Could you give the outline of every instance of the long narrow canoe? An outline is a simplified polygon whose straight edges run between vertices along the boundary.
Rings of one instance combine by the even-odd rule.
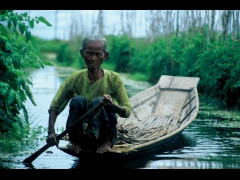
[[[112,148],[111,152],[104,153],[104,156],[115,157],[127,157],[136,154],[148,151],[155,148],[162,146],[178,138],[181,133],[197,116],[199,108],[199,101],[197,89],[197,85],[199,81],[199,77],[186,77],[162,75],[157,84],[146,90],[137,94],[130,98],[132,109],[131,114],[129,118],[119,118],[117,126],[119,130],[117,144]],[[65,147],[59,147],[59,149],[71,155],[78,157],[84,156],[88,154],[97,154],[97,153],[85,150],[81,150],[79,154],[74,153]]]

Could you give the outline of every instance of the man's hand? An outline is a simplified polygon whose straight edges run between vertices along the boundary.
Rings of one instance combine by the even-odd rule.
[[[111,96],[107,94],[104,94],[103,97],[104,97],[102,101],[103,106],[111,106],[113,104]]]
[[[112,102],[112,99],[110,95],[106,94],[103,95],[104,98],[102,100],[103,107],[104,106],[110,107],[112,111],[116,113],[122,117],[124,117],[125,113],[125,108],[122,107]]]
[[[58,148],[59,141],[58,143],[57,136],[55,133],[56,132],[52,132],[48,134],[48,139],[47,137],[46,141],[49,146],[54,146],[55,144]]]
[[[54,111],[50,111],[49,118],[49,122],[48,133],[48,137],[46,141],[49,146],[52,146],[57,145],[57,148],[59,143],[57,140],[57,136],[55,132],[54,125],[57,117],[57,113]]]

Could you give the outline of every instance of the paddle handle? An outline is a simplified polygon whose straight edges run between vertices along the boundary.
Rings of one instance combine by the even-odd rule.
[[[63,137],[69,132],[77,125],[87,118],[92,114],[98,110],[102,105],[101,101],[99,104],[94,107],[86,113],[81,117],[74,122],[73,124],[60,134],[57,136],[57,140],[59,140]]]
[[[91,114],[95,112],[102,106],[102,102],[99,103],[99,104],[94,107],[86,113],[81,117],[74,122],[73,124],[60,134],[57,136],[57,140],[59,140],[63,137],[75,127],[85,119],[91,115]],[[30,163],[32,162],[41,154],[47,149],[50,147],[47,143],[45,146],[44,146],[33,154],[24,160],[22,163]]]

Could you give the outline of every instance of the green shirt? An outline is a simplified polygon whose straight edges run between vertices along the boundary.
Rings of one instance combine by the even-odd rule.
[[[89,104],[91,104],[94,98],[102,96],[105,94],[111,95],[113,102],[125,108],[126,112],[124,118],[129,118],[131,110],[131,105],[124,85],[118,73],[108,70],[104,70],[104,76],[98,81],[91,85],[88,76],[88,69],[83,70],[75,71],[62,83],[57,92],[50,106],[49,111],[53,110],[58,113],[58,114],[62,112],[68,103],[70,99],[76,95],[80,95],[84,96]]]

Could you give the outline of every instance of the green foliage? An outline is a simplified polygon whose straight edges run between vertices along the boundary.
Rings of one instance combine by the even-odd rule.
[[[51,25],[45,18],[41,16],[39,17],[31,18],[26,12],[21,14],[16,13],[15,14],[13,10],[1,10],[0,20],[1,24],[1,25],[7,23],[7,28],[12,30],[15,34],[17,36],[19,36],[19,31],[21,35],[25,36],[25,38],[26,42],[27,42],[33,38],[31,35],[31,32],[30,32],[26,23],[27,21],[30,28],[33,28],[35,23],[39,24],[37,23],[41,22],[47,25],[47,26],[51,26]],[[35,45],[34,43],[33,45]]]
[[[178,37],[174,33],[167,35],[156,37],[152,42],[145,38],[131,38],[126,35],[117,36],[111,35],[106,36],[107,42],[107,48],[109,52],[109,57],[103,64],[104,67],[119,72],[126,72],[132,74],[135,79],[147,80],[152,83],[157,83],[161,75],[185,76],[194,77],[201,77],[198,86],[199,93],[204,94],[214,99],[218,99],[222,107],[232,107],[236,106],[240,109],[240,67],[239,63],[240,43],[238,34],[234,39],[229,35],[223,42],[222,32],[210,31],[207,23],[201,27],[196,27],[194,32],[190,27],[188,31],[180,32]],[[61,50],[58,54],[58,60],[63,62],[67,65],[74,64],[84,61],[79,57],[78,50],[71,48],[71,41],[68,45],[62,46]],[[83,63],[79,68],[86,68]]]
[[[29,28],[26,23],[26,21],[31,28],[33,28],[35,23],[41,22],[49,26],[51,25],[42,17],[36,17],[31,19],[27,13],[19,14],[15,13],[11,10],[2,10],[0,14],[0,82],[0,133],[7,132],[13,132],[13,137],[18,138],[19,136],[15,134],[16,128],[16,123],[20,125],[20,129],[24,130],[20,116],[19,118],[20,111],[23,111],[25,121],[27,124],[29,120],[28,113],[24,105],[28,97],[35,106],[36,104],[31,91],[29,87],[33,84],[29,75],[24,69],[28,67],[35,68],[44,68],[44,65],[50,65],[52,64],[46,61],[42,61],[35,53],[30,50],[28,42],[31,41],[34,45],[34,39],[31,35]]]
[[[36,37],[35,37],[38,50],[39,50],[39,54],[37,55],[41,55],[43,53],[58,53],[62,45],[67,44],[67,42],[63,40],[56,39],[52,40],[46,40]]]
[[[116,69],[115,69],[116,71],[125,72],[129,72],[131,69],[130,64],[130,60],[132,56],[133,51],[132,42],[130,38],[129,39],[127,35],[123,35],[121,36],[111,36],[110,35],[108,44],[107,44],[109,48],[108,49],[110,53],[108,60],[110,62],[115,64]]]
[[[58,62],[65,62],[68,66],[72,64],[74,60],[74,55],[71,51],[70,46],[67,44],[63,44],[60,48],[58,54],[57,53],[57,58]]]
[[[240,107],[240,88],[239,84],[240,74],[239,55],[238,42],[233,42],[231,38],[223,44],[221,41],[212,43],[207,46],[208,50],[204,51],[199,57],[195,63],[193,70],[194,73],[202,79],[199,85],[200,92],[208,95],[212,97],[217,98],[222,101],[223,106],[228,107],[236,106]]]
[[[18,122],[15,122],[11,125],[15,128],[11,131],[7,131],[9,132],[0,135],[0,154],[2,154],[5,156],[0,156],[0,159],[7,158],[9,158],[16,153],[17,153],[24,150],[33,149],[37,148],[39,144],[39,140],[43,141],[47,138],[43,137],[43,135],[46,131],[47,133],[47,128],[41,127],[43,126],[38,126],[31,128],[30,129],[30,125],[32,125],[33,121],[29,122],[31,123],[26,123],[25,120],[20,118],[21,123],[21,127]],[[7,153],[10,157],[5,157]]]
[[[136,73],[131,74],[129,77],[134,80],[139,81],[148,81],[148,76],[144,75],[146,74],[136,72]]]
[[[81,43],[80,42],[82,38],[83,37],[75,37],[67,42],[63,41],[62,40],[59,44],[58,42],[59,47],[57,53],[57,57],[56,61],[58,65],[67,66],[72,66],[76,68],[86,68],[86,66],[83,59],[81,58],[79,48]]]
[[[115,71],[116,67],[115,64],[106,62],[103,62],[102,67],[102,68],[110,70]]]
[[[221,102],[221,107],[236,107],[240,108],[240,80],[239,41],[233,40],[231,36],[225,41],[222,41],[221,33],[213,32],[213,37],[208,37],[208,26],[203,26],[205,27],[195,28],[198,30],[194,35],[190,32],[180,32],[180,36],[172,35],[168,37],[157,37],[151,42],[141,39],[133,39],[125,37],[107,37],[108,43],[110,40],[110,56],[118,60],[114,63],[123,67],[114,70],[124,72],[128,69],[131,74],[140,73],[144,73],[148,77],[147,80],[153,83],[156,83],[161,75],[185,76],[194,77],[200,77],[201,79],[198,85],[199,92],[201,93],[217,99]],[[118,56],[125,56],[120,52],[131,52],[131,56],[129,56],[128,60],[122,59]],[[128,46],[128,50],[124,48]],[[129,45],[126,44],[131,44],[131,48]],[[118,40],[122,38],[124,40]]]

